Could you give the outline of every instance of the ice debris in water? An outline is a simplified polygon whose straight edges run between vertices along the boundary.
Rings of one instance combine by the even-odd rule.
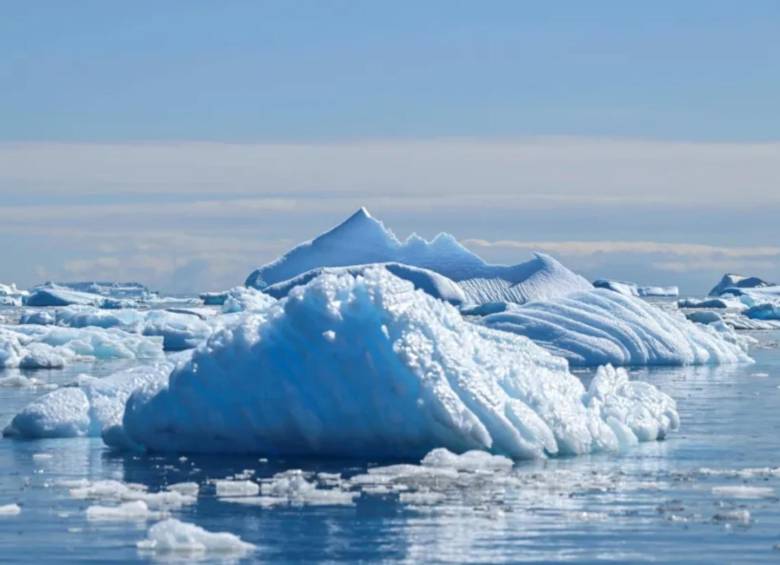
[[[18,504],[12,503],[10,504],[0,505],[0,516],[13,516],[17,515],[21,513],[21,508]]]
[[[99,436],[104,429],[120,423],[128,396],[135,390],[144,388],[166,380],[174,365],[169,362],[162,362],[155,365],[136,367],[115,373],[106,378],[95,378],[83,375],[77,379],[77,386],[60,388],[35,399],[18,413],[3,431],[3,435],[12,437],[35,438],[89,436]]]
[[[468,323],[452,305],[434,299],[378,266],[357,276],[325,274],[292,291],[290,295],[262,313],[251,313],[214,335],[194,352],[192,359],[174,370],[168,382],[137,391],[128,399],[121,430],[103,437],[111,445],[161,451],[285,453],[374,457],[418,457],[438,446],[461,452],[476,448],[517,458],[623,449],[639,440],[659,439],[678,426],[674,401],[648,383],[629,382],[625,371],[602,370],[589,391],[568,371],[565,360],[554,357],[524,337]]]
[[[151,492],[143,485],[131,483],[126,483],[114,480],[99,480],[97,481],[86,481],[79,483],[64,483],[63,486],[71,486],[69,493],[72,498],[83,499],[124,502],[141,501],[150,508],[174,509],[193,504],[197,501],[196,496],[171,490],[155,492]]]
[[[461,288],[468,302],[477,304],[502,301],[523,303],[530,300],[557,296],[593,287],[588,281],[569,270],[548,255],[538,254],[528,262],[512,266],[490,265],[462,245],[450,234],[440,234],[429,242],[414,234],[403,243],[381,222],[370,215],[367,210],[361,208],[346,221],[311,241],[299,245],[280,258],[256,270],[247,278],[246,285],[260,289],[294,278],[313,269],[325,267],[341,267],[379,263],[395,263],[434,271],[456,282]],[[395,273],[403,278],[410,278],[411,273]]]
[[[736,485],[734,486],[718,486],[712,488],[712,494],[716,496],[743,499],[770,498],[775,497],[775,492],[773,488],[767,487],[760,487],[744,485]]]
[[[242,540],[236,535],[225,532],[210,532],[196,525],[170,518],[153,525],[149,530],[146,539],[138,542],[137,547],[141,550],[159,553],[181,553],[190,555],[207,554],[213,554],[243,556],[254,550],[255,546]]]
[[[717,513],[713,516],[713,520],[717,522],[730,523],[734,523],[740,525],[749,525],[751,522],[751,515],[749,511],[745,509],[737,509],[733,510],[723,510]]]
[[[676,286],[642,286],[629,282],[600,279],[593,282],[593,285],[598,288],[602,288],[628,296],[643,297],[677,297],[680,289]]]
[[[677,313],[667,312],[643,300],[600,289],[549,300],[539,301],[509,308],[504,312],[489,315],[480,320],[485,326],[526,336],[552,353],[567,358],[572,365],[580,366],[617,365],[685,365],[739,363],[752,361],[746,353],[751,341],[741,337],[726,327],[714,327],[695,325]]]
[[[146,502],[142,500],[133,501],[122,503],[116,506],[109,506],[93,505],[88,507],[86,511],[86,516],[89,521],[143,521],[162,518],[165,512],[150,510]]]
[[[214,483],[217,497],[253,496],[259,493],[260,488],[258,484],[247,480],[215,480]]]

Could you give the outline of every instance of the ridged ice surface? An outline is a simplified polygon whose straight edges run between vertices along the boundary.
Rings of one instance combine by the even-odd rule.
[[[549,354],[526,338],[466,322],[455,308],[426,294],[382,268],[372,268],[359,276],[326,274],[296,289],[266,312],[245,315],[239,323],[221,330],[195,351],[191,360],[173,371],[168,385],[137,392],[128,399],[122,430],[115,429],[103,436],[110,444],[166,451],[220,452],[377,457],[420,456],[439,446],[458,452],[479,449],[518,458],[617,450],[641,440],[660,438],[678,425],[674,402],[649,384],[630,382],[623,370],[604,369],[588,390],[567,369],[567,361]]]
[[[559,298],[510,307],[507,311],[487,316],[481,320],[484,326],[526,336],[552,353],[567,358],[571,364],[580,366],[617,365],[684,365],[750,362],[747,352],[748,342],[724,327],[719,331],[715,328],[692,323],[679,314],[662,310],[642,300],[603,289],[596,289]]]

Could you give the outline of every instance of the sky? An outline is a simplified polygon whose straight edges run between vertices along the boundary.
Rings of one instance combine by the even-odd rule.
[[[45,280],[132,279],[172,293],[214,290],[241,284],[251,270],[339,222],[363,204],[401,237],[450,232],[487,260],[504,263],[523,262],[533,250],[547,251],[590,278],[619,278],[651,284],[677,284],[688,294],[704,293],[728,270],[780,280],[780,111],[780,3],[773,1],[543,2],[501,1],[184,1],[123,3],[33,0],[6,4],[0,27],[0,281],[30,286]]]

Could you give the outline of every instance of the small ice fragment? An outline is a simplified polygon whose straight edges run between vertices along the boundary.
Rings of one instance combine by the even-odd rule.
[[[758,487],[743,485],[738,485],[736,486],[720,486],[712,488],[712,494],[718,496],[744,499],[767,498],[774,496],[775,493],[773,488],[767,487]]]
[[[718,522],[731,523],[735,523],[743,525],[749,524],[751,520],[751,516],[749,511],[742,509],[744,510],[726,510],[716,513],[713,517],[714,520]]]
[[[12,516],[20,514],[22,508],[18,504],[12,503],[10,504],[0,505],[0,516]]]
[[[151,519],[161,517],[162,513],[158,512],[150,511],[148,506],[143,500],[136,500],[111,507],[105,506],[94,505],[87,508],[86,513],[87,519],[91,521],[138,521]]]
[[[174,492],[177,492],[184,495],[197,496],[199,492],[199,487],[198,483],[194,482],[181,482],[168,485],[167,490]]]
[[[216,493],[217,497],[256,496],[260,490],[259,484],[246,480],[240,481],[228,480],[215,480]]]

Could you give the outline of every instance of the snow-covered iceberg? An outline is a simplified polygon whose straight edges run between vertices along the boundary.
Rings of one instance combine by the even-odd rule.
[[[511,302],[522,303],[530,300],[554,297],[593,287],[588,281],[567,269],[554,259],[539,253],[530,261],[512,266],[490,265],[460,244],[453,236],[445,233],[439,235],[429,242],[413,234],[403,243],[388,229],[362,208],[346,221],[311,241],[301,244],[276,260],[255,270],[246,280],[246,285],[263,290],[270,286],[322,267],[340,267],[378,263],[399,263],[436,272],[458,283],[471,303],[480,304],[487,302]]]
[[[122,425],[107,430],[103,438],[111,445],[161,451],[206,452],[246,452],[270,454],[394,457],[419,457],[438,446],[457,452],[478,449],[520,458],[621,449],[638,441],[662,438],[679,423],[673,400],[647,383],[630,382],[624,370],[603,369],[587,390],[568,370],[566,360],[553,356],[524,337],[467,322],[453,306],[433,298],[378,266],[356,275],[324,273],[263,312],[244,314],[236,325],[227,326],[194,351],[191,360],[175,368],[167,383],[134,392],[127,401]]]
[[[57,437],[100,436],[104,429],[120,424],[124,411],[125,403],[131,392],[150,386],[159,386],[166,381],[174,365],[172,362],[162,361],[154,365],[137,367],[122,371],[105,378],[96,378],[83,375],[79,376],[75,386],[60,388],[38,398],[29,404],[13,418],[11,422],[3,431],[3,436],[32,439]]]
[[[720,332],[713,328],[694,324],[677,313],[665,311],[640,299],[601,289],[596,289],[556,299],[532,302],[521,306],[512,305],[505,312],[488,315],[481,321],[485,326],[526,336],[552,353],[565,357],[574,366],[596,366],[606,364],[625,366],[636,365],[680,365],[733,363],[751,361],[746,352],[748,344],[731,332]]]
[[[758,277],[752,276],[747,276],[729,273],[724,275],[721,280],[709,293],[710,296],[719,296],[728,293],[739,295],[741,290],[748,289],[758,289],[773,286],[777,286]]]
[[[592,284],[597,288],[602,288],[614,291],[627,296],[646,297],[675,297],[679,296],[679,288],[676,286],[641,286],[630,282],[599,279]]]
[[[47,283],[42,286],[52,286],[64,288],[83,293],[100,295],[106,297],[121,299],[129,299],[141,301],[146,301],[154,299],[158,297],[157,293],[150,290],[142,284],[135,282],[91,281],[82,281],[78,282],[69,282]]]
[[[423,291],[437,299],[443,300],[457,306],[464,304],[467,300],[466,295],[458,284],[444,276],[430,270],[398,263],[373,264],[380,265],[396,276],[412,283],[415,288]],[[293,288],[305,285],[313,279],[324,274],[337,274],[345,272],[354,275],[361,274],[366,268],[373,268],[373,265],[360,265],[349,267],[327,267],[310,270],[294,278],[271,285],[265,288],[263,292],[277,299],[287,296]]]
[[[162,339],[129,334],[120,330],[113,329],[91,328],[78,329],[48,326],[23,326],[0,326],[0,368],[18,367],[23,368],[60,368],[75,360],[120,359],[156,359],[163,356]]]

